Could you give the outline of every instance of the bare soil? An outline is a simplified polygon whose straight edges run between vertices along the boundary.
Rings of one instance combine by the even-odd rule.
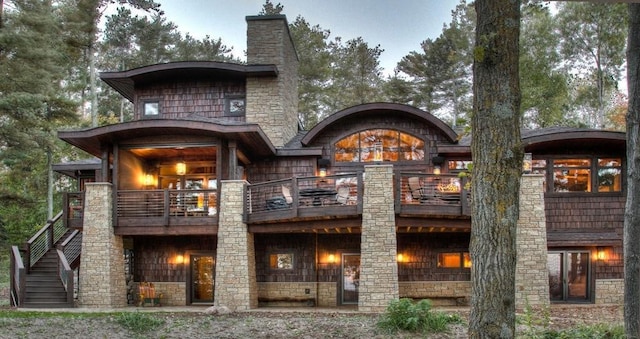
[[[6,307],[0,307],[0,311],[9,312],[9,316],[0,317],[0,338],[205,338],[338,338],[424,338],[424,334],[402,333],[391,335],[383,332],[376,327],[379,315],[327,310],[301,309],[260,309],[256,311],[234,313],[223,315],[208,315],[200,311],[194,312],[177,311],[172,313],[168,308],[128,308],[127,311],[138,312],[149,312],[149,315],[162,320],[162,324],[146,332],[131,330],[121,325],[117,320],[119,313],[85,314],[81,316],[77,314],[32,316],[26,317],[12,316],[11,312],[23,312]],[[581,324],[595,324],[599,323],[622,324],[622,310],[620,306],[570,305],[553,305],[549,313],[528,312],[518,314],[518,333],[526,333],[534,328],[542,328],[544,322],[549,323],[545,328],[557,330],[571,328]],[[426,338],[467,338],[467,322],[469,311],[469,308],[436,309],[436,311],[460,314],[466,323],[451,326],[447,333],[431,334]]]

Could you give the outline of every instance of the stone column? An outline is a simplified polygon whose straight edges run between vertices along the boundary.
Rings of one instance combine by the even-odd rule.
[[[519,218],[517,226],[517,240],[516,244],[517,252],[516,275],[516,308],[521,310],[528,306],[534,308],[548,308],[550,304],[547,259],[547,245],[546,222],[544,204],[544,192],[543,188],[544,176],[540,174],[522,175],[521,181],[519,211]]]
[[[243,221],[244,188],[247,182],[241,180],[227,180],[222,182],[221,187],[220,207],[217,248],[215,289],[214,304],[218,306],[225,306],[234,311],[246,310],[258,307],[258,289],[256,281],[254,238],[247,230],[247,226]]]
[[[397,243],[395,223],[393,180],[393,165],[371,165],[365,167],[365,179],[363,202],[361,244],[361,261],[358,310],[366,312],[383,312],[391,301],[399,298],[398,270],[397,261]]]
[[[113,209],[112,198],[112,183],[99,182],[97,183],[87,183],[85,190],[81,261],[80,267],[78,305],[82,307],[123,307],[127,305],[124,253],[122,237],[114,234],[112,213]]]

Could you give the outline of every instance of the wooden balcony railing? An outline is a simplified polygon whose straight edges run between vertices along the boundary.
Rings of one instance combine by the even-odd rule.
[[[217,208],[217,190],[210,189],[192,190],[177,190],[165,189],[163,190],[120,190],[116,192],[116,227],[131,226],[164,226],[189,224],[190,225],[210,225],[217,222]]]
[[[402,216],[428,216],[432,217],[445,216],[470,216],[470,195],[467,178],[461,178],[454,174],[442,174],[438,175],[432,174],[398,172],[395,176],[395,199],[396,213]]]
[[[363,183],[362,178],[364,173],[360,172],[322,177],[298,177],[248,185],[246,189],[245,210],[245,223],[256,223],[268,221],[320,217],[348,216],[361,214],[362,210]]]
[[[33,236],[25,243],[25,267],[28,273],[33,265],[52,248],[53,248],[55,243],[64,235],[67,229],[62,221],[62,211],[52,219],[47,221],[47,223]]]

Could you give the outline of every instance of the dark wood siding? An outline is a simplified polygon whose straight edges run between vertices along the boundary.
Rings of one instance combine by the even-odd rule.
[[[246,169],[247,179],[250,183],[257,183],[274,180],[284,179],[294,177],[300,177],[315,176],[316,162],[316,158],[291,157],[293,158],[275,159],[267,160],[249,165]]]
[[[192,236],[175,237],[143,236],[145,237],[134,237],[133,242],[134,281],[145,282],[143,281],[158,282],[185,282],[189,265],[187,261],[190,252],[205,252],[215,254],[217,243],[216,237],[210,236]],[[177,255],[183,255],[185,263],[179,264],[173,263]]]
[[[623,278],[623,250],[622,245],[625,203],[625,197],[621,193],[613,196],[600,194],[569,195],[547,194],[545,198],[545,209],[547,221],[547,230],[550,250],[557,249],[581,249],[590,250],[594,256],[598,247],[606,247],[607,258],[603,261],[593,260],[592,266],[594,279],[608,279]]]
[[[145,100],[154,100],[158,99],[160,102],[160,118],[165,119],[181,119],[193,117],[219,118],[224,116],[225,108],[225,98],[230,96],[239,97],[245,96],[246,91],[244,81],[224,82],[218,82],[201,80],[197,81],[164,83],[156,83],[136,88],[135,105],[135,119],[138,120],[142,119],[142,105]],[[244,116],[240,117],[227,117],[226,120],[233,121],[244,121]]]
[[[408,262],[403,262],[398,264],[399,281],[470,281],[470,268],[465,268],[454,269],[452,268],[437,268],[437,262],[438,254],[448,252],[469,252],[470,233],[429,233],[427,234],[398,234],[398,253],[402,253]]]

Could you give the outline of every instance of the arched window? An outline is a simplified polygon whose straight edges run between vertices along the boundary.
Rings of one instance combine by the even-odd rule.
[[[419,161],[424,160],[425,149],[424,140],[400,131],[388,129],[372,129],[354,133],[340,140],[334,144],[334,158],[335,162],[370,162],[385,161],[389,162],[404,161]]]

